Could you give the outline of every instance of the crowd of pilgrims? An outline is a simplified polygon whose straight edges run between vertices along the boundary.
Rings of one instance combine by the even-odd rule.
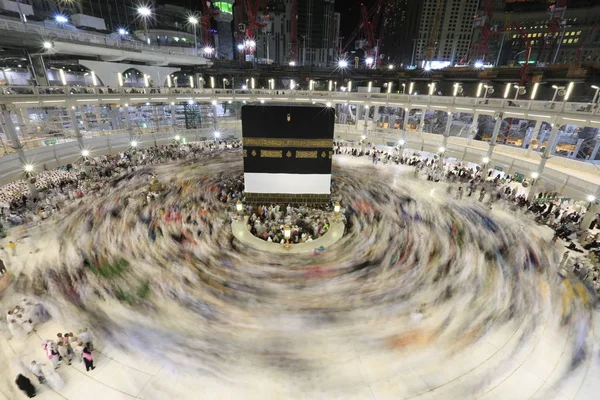
[[[458,347],[466,347],[486,331],[502,315],[512,318],[537,318],[528,311],[540,305],[543,289],[523,283],[533,269],[550,274],[552,257],[541,237],[524,237],[513,220],[496,220],[477,211],[480,207],[463,207],[449,201],[442,210],[433,210],[427,198],[413,191],[423,186],[390,188],[389,181],[363,168],[340,168],[336,172],[344,183],[334,189],[340,194],[348,229],[338,248],[322,255],[322,265],[295,266],[288,268],[265,268],[266,255],[235,243],[226,228],[228,209],[232,216],[236,200],[242,198],[243,181],[241,168],[223,153],[212,150],[239,146],[235,144],[216,146],[185,144],[131,150],[112,156],[101,156],[73,166],[74,181],[44,190],[36,204],[44,201],[54,210],[53,196],[62,195],[69,199],[69,190],[81,190],[84,200],[75,195],[72,202],[66,201],[56,246],[62,270],[39,269],[29,282],[36,293],[67,300],[81,309],[116,306],[102,301],[110,295],[124,305],[153,307],[152,323],[181,321],[183,326],[169,324],[169,338],[160,346],[146,346],[145,352],[167,361],[189,365],[183,354],[202,357],[201,361],[223,362],[240,360],[240,353],[259,358],[264,355],[260,346],[282,344],[281,353],[295,349],[287,342],[256,334],[250,343],[231,329],[221,329],[232,321],[243,321],[258,329],[267,329],[266,322],[282,326],[280,315],[309,313],[313,323],[335,322],[361,304],[373,320],[361,319],[359,337],[375,332],[370,323],[381,325],[393,318],[407,322],[384,308],[390,303],[410,301],[415,292],[425,287],[434,291],[426,296],[433,301],[430,313],[436,312],[436,304],[464,298],[465,304],[476,304],[481,318],[461,321],[456,317],[441,320],[440,326],[430,326],[431,331],[400,333],[376,342],[397,349],[420,340],[431,341],[450,326],[456,327]],[[454,182],[447,191],[458,198],[475,197],[483,204],[510,209],[515,206],[543,222],[559,210],[556,231],[579,246],[575,225],[584,211],[562,203],[556,204],[549,214],[520,192],[521,185],[509,177],[484,179],[485,171],[460,165],[443,165],[437,160],[406,153],[397,162],[415,166],[415,177],[440,182]],[[272,233],[271,241],[280,241],[282,222],[298,229],[293,241],[309,240],[327,231],[329,211],[287,206],[247,207],[250,229]],[[137,326],[99,312],[94,323],[106,335],[127,328],[136,333],[115,338],[125,347],[158,339],[152,325]],[[577,321],[574,317],[583,306],[573,299],[579,295],[572,289],[562,311],[565,324]],[[192,345],[176,333],[193,325],[188,320],[205,322]],[[304,284],[312,279],[330,282],[329,296],[318,296],[323,287]],[[498,282],[489,273],[498,264],[511,278]],[[114,254],[128,256],[136,268],[127,272],[128,262],[108,258]],[[146,170],[140,166],[164,163],[171,160],[180,160],[175,169],[171,163]],[[159,307],[170,300],[183,306],[179,311]],[[292,282],[308,292],[292,291],[282,284]],[[484,302],[501,294],[514,293],[499,302]],[[204,157],[201,167],[193,170],[193,158]],[[31,217],[21,213],[22,222],[35,222]],[[372,293],[391,297],[388,304]],[[537,257],[525,256],[521,249],[525,247]],[[410,236],[426,235],[426,239],[411,241]],[[165,181],[151,177],[153,173],[167,177]],[[146,298],[149,287],[158,295]],[[463,291],[467,281],[475,290]],[[287,266],[289,260],[272,260]],[[374,163],[385,156],[377,152]],[[404,275],[405,270],[413,270],[414,276]],[[306,221],[307,212],[316,218]],[[298,299],[312,299],[303,305]],[[302,331],[302,346],[307,345]]]
[[[117,154],[95,157],[83,158],[76,163],[50,170],[44,169],[35,175],[35,186],[38,192],[37,197],[32,197],[27,178],[17,180],[0,187],[0,228],[4,226],[8,227],[28,223],[36,223],[51,216],[54,212],[59,211],[72,201],[82,197],[91,190],[106,186],[109,180],[146,165],[162,164],[168,161],[187,159],[195,159],[205,152],[220,149],[239,147],[239,142],[235,141],[229,143],[223,142],[217,143],[157,146],[144,149],[138,148],[133,148]]]
[[[253,235],[269,242],[274,242],[284,244],[286,241],[284,235],[284,228],[287,224],[291,229],[290,243],[302,243],[309,242],[322,236],[329,230],[329,218],[331,215],[331,207],[326,206],[321,209],[304,206],[273,206],[259,205],[255,210],[253,206],[248,206],[248,212],[250,216],[247,221],[247,228]]]
[[[401,155],[398,149],[387,151],[368,146],[363,153],[361,148],[346,145],[339,141],[335,146],[335,153],[369,158],[374,165],[379,163],[414,166],[414,177],[422,177],[429,181],[447,183],[446,193],[458,200],[471,197],[490,208],[499,206],[512,212],[519,212],[530,216],[538,223],[549,227],[555,231],[554,242],[559,238],[568,243],[569,254],[577,254],[567,258],[564,267],[570,269],[600,296],[600,270],[590,262],[590,257],[600,261],[600,215],[596,215],[589,227],[579,227],[587,210],[586,206],[562,197],[558,192],[544,189],[530,198],[524,189],[532,184],[526,179],[520,182],[516,180],[517,175],[501,174],[491,169],[486,171],[478,165],[471,167],[465,164],[440,163],[438,156],[422,156],[418,151],[404,150]]]

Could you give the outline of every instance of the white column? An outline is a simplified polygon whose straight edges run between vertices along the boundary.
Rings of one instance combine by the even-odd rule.
[[[424,131],[424,124],[426,109],[422,109],[420,121],[420,132],[423,133]]]
[[[370,107],[367,105],[366,105],[362,108],[364,108],[364,119],[363,134],[366,138],[368,130],[369,111]]]
[[[175,105],[171,105],[170,107],[171,121],[172,127],[175,134],[177,133],[177,124],[176,111],[176,107]]]
[[[130,115],[129,110],[129,106],[127,105],[128,106],[123,106],[123,110],[125,118],[126,124],[126,128],[128,135],[131,141],[133,138],[133,129],[131,123]]]
[[[16,129],[12,121],[9,109],[7,107],[5,104],[0,104],[0,109],[2,110],[2,114],[4,121],[4,131],[8,137],[11,141],[12,147],[17,153],[20,160],[22,164],[27,164],[21,143],[20,142]]]
[[[528,155],[531,150],[529,145],[531,141],[533,138],[538,136],[542,121],[541,120],[537,120],[532,132],[525,137],[522,146],[522,148],[528,148]]]
[[[448,142],[448,137],[449,139],[452,124],[453,120],[453,113],[448,111],[447,116],[447,123],[445,129],[445,131],[443,137],[443,146],[446,147]]]
[[[377,127],[378,127],[379,117],[379,107],[377,104],[375,107],[374,105],[374,110],[373,125],[374,125],[373,129]]]
[[[470,144],[472,140],[476,135],[478,128],[478,122],[479,114],[475,113],[473,117],[473,119],[471,127],[468,133],[467,142],[468,146]]]
[[[213,110],[213,125],[215,133],[217,130],[218,132],[218,127],[217,110],[217,106],[216,104],[212,106]]]
[[[531,199],[534,198],[535,194],[534,188],[539,180],[542,178],[542,174],[545,168],[546,162],[550,157],[553,149],[557,141],[560,125],[554,120],[552,124],[552,129],[546,146],[543,153],[542,152],[542,157],[538,165],[537,170],[538,178],[534,180],[530,188],[529,197],[527,198]]]
[[[487,156],[490,160],[487,164],[486,174],[484,178],[485,179],[491,168],[491,160],[496,142],[502,123],[503,119],[503,113],[498,113],[496,119],[492,136],[489,145],[487,152]]]
[[[73,106],[69,107],[69,112],[71,124],[74,134],[78,142],[79,148],[82,149],[84,148],[83,138],[81,133],[79,129],[78,122],[76,116],[75,108],[76,107]]]

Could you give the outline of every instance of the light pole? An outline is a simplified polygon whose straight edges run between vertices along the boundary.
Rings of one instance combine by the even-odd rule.
[[[487,98],[488,93],[491,94],[495,93],[494,92],[494,88],[492,86],[488,85],[484,85],[484,89],[485,88],[483,99]]]
[[[591,88],[596,90],[592,101],[592,104],[595,104],[598,98],[598,96],[600,91],[600,87],[596,86],[597,85],[592,85]]]
[[[516,90],[516,91],[515,95],[514,100],[517,100],[519,95],[524,95],[526,92],[526,87],[524,86],[515,85],[513,86]]]
[[[147,21],[150,16],[151,16],[152,12],[150,8],[145,6],[139,6],[137,10],[138,13],[143,20],[144,22],[144,26],[145,38],[147,43],[150,44],[150,40],[148,36],[148,32]]]
[[[189,16],[188,21],[192,26],[193,27],[194,39],[194,53],[197,57],[197,48],[198,50],[197,41],[197,32],[196,27],[198,23],[198,21],[197,17],[193,16]]]
[[[564,90],[567,88],[564,86],[559,86],[553,85],[552,88],[556,90],[555,91],[552,99],[552,103],[554,103],[557,96],[558,95],[564,96]]]

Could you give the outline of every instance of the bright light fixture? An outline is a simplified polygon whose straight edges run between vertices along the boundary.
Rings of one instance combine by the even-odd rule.
[[[348,67],[348,61],[344,60],[340,60],[338,63],[338,65],[340,68],[344,68]]]
[[[587,201],[592,202],[594,202],[596,199],[597,198],[593,195],[588,195],[587,197]]]
[[[486,164],[490,161],[489,157],[483,157],[482,160],[483,163]]]
[[[205,46],[203,50],[204,54],[205,54],[209,55],[213,53],[214,49],[212,47],[208,46]]]
[[[368,65],[372,65],[374,61],[375,60],[371,57],[367,57],[365,61],[366,64]]]
[[[46,49],[51,49],[53,46],[51,42],[46,41],[43,43],[43,47]]]
[[[326,107],[330,108],[332,105],[332,103],[331,102],[327,102],[326,105]]]
[[[135,147],[134,148],[138,146],[138,142],[134,140],[130,142],[131,147]]]
[[[446,150],[445,147],[441,146],[442,147],[438,147],[440,148],[438,149],[440,153],[446,152],[444,151]]]
[[[404,146],[405,144],[405,140],[403,139],[399,139],[398,141],[398,145],[400,146]]]
[[[24,166],[24,170],[27,172],[32,172],[34,168],[35,167],[31,164],[25,164]]]
[[[139,7],[138,6],[137,12],[143,17],[148,17],[151,15],[151,11],[149,7],[143,6]]]
[[[366,136],[365,135],[361,135],[361,139],[364,140],[366,139]]]
[[[244,44],[238,44],[237,46],[238,50],[242,51],[244,48],[245,47]]]
[[[81,151],[81,155],[84,157],[90,156],[88,155],[90,154],[89,150],[85,149]]]
[[[388,67],[389,70],[392,70],[396,67],[392,64],[389,64]]]
[[[126,30],[123,28],[119,28],[118,31],[119,34],[122,35],[127,35],[127,30]]]
[[[264,98],[263,100],[262,98],[260,101],[261,104],[264,104],[265,102]]]
[[[484,66],[483,62],[479,61],[477,62],[475,62],[474,67],[478,69],[484,68],[482,67]]]
[[[535,172],[532,172],[531,175],[532,178],[535,179],[539,178],[539,173]]]
[[[539,87],[539,83],[537,82],[536,82],[533,87],[531,95],[531,100],[535,100],[535,97],[537,93]]]
[[[58,14],[54,16],[55,22],[56,22],[60,24],[64,24],[68,22],[68,18],[66,16],[59,14]]]
[[[574,86],[574,82],[570,82],[567,88],[567,89],[566,93],[564,97],[564,101],[567,101],[569,98],[572,92]]]
[[[216,138],[220,138],[221,137],[221,133],[219,131],[215,131],[214,133],[214,137]]]
[[[296,62],[294,61],[290,61],[289,64],[289,66],[296,66]]]
[[[195,25],[199,22],[197,18],[194,16],[189,16],[188,21],[190,24]]]

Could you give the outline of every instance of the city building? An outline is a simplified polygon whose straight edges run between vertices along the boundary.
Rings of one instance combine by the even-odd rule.
[[[296,41],[297,49],[296,60],[291,60],[293,42],[292,33],[292,16],[294,4],[292,0],[268,0],[265,7],[259,11],[256,21],[260,27],[257,31],[254,39],[256,43],[256,60],[261,63],[273,63],[283,65],[287,64],[291,61],[295,61],[298,65],[329,66],[335,62],[340,43],[339,32],[341,20],[339,13],[334,12],[334,0],[317,0],[297,1],[297,34]],[[241,36],[237,38],[240,43],[244,42],[243,28],[249,25],[249,16],[247,12],[236,14],[236,27],[242,27]],[[245,54],[248,49],[243,49]]]
[[[299,60],[302,65],[306,65],[325,66],[333,62],[334,51],[337,35],[334,35],[332,28],[334,24],[334,0],[308,0],[304,1],[298,1],[298,18],[297,22],[298,26]]]
[[[414,63],[413,56],[414,58],[415,43],[418,36],[421,8],[421,3],[408,0],[392,0],[387,2],[384,11],[385,15],[392,16],[386,20],[385,33],[383,42],[382,51],[385,60],[389,63],[393,63],[403,65],[411,65]]]
[[[415,63],[420,64],[435,62],[447,63],[452,65],[458,63],[468,52],[471,43],[473,28],[473,18],[476,14],[480,0],[423,0],[415,52]]]
[[[214,18],[216,22],[216,34],[214,35],[215,41],[215,47],[217,51],[217,57],[223,59],[232,60],[234,55],[234,48],[232,27],[233,17],[233,7],[236,0],[223,0],[213,2],[213,6],[217,11]]]
[[[584,62],[600,61],[600,30],[596,29],[600,21],[600,3],[587,0],[578,0],[568,1],[564,9],[556,6],[556,1],[538,1],[519,2],[507,0],[503,10],[497,10],[492,19],[491,26],[500,33],[495,35],[491,35],[488,44],[488,54],[489,60],[493,63],[497,61],[499,65],[510,65],[523,63],[526,57],[527,41],[531,41],[531,50],[530,63],[540,66],[555,64],[566,64]],[[478,32],[474,41],[478,40]]]

